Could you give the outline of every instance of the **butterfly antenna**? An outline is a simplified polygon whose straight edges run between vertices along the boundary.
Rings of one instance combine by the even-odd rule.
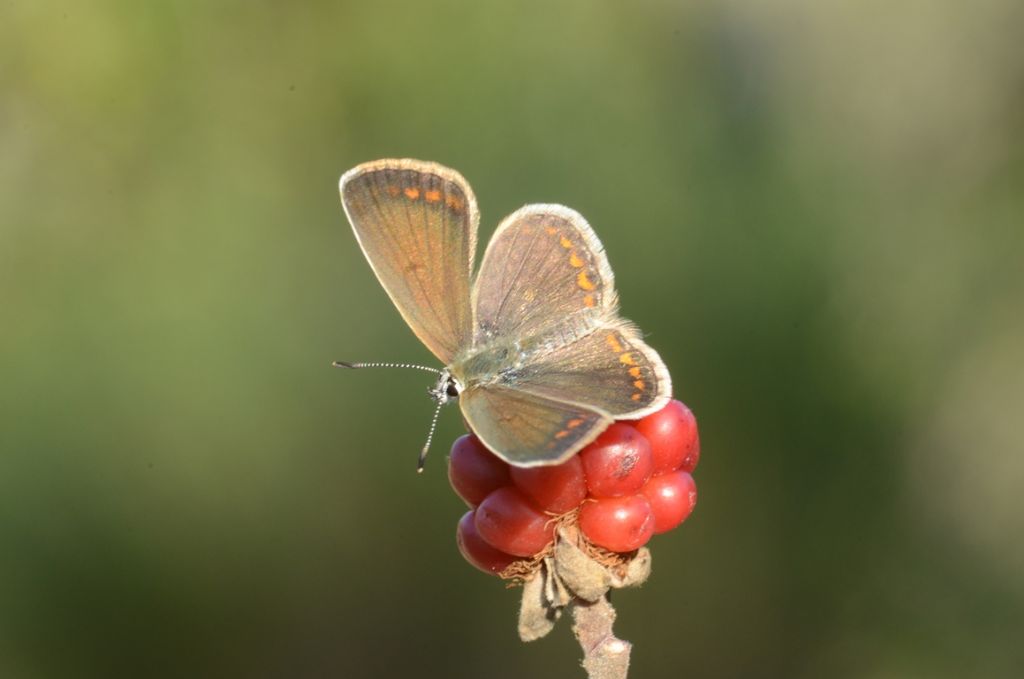
[[[417,466],[417,473],[422,473],[425,465],[425,460],[433,438],[440,412],[445,402],[439,400],[432,419],[427,439],[420,453]]]
[[[416,369],[429,372],[440,375],[442,371],[435,368],[415,364],[393,363],[367,362],[355,362],[335,361],[331,363],[333,367],[347,368],[351,369],[384,367],[389,368],[405,368]]]

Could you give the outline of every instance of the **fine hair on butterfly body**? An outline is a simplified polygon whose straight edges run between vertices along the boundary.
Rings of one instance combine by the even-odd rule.
[[[592,441],[615,419],[638,419],[663,407],[671,397],[671,377],[657,353],[644,342],[635,326],[619,316],[614,277],[602,245],[584,217],[568,207],[548,204],[529,204],[503,219],[489,243],[474,280],[472,276],[479,216],[473,191],[459,173],[438,164],[407,159],[374,161],[357,166],[341,176],[340,198],[357,240],[376,276],[413,332],[444,365],[444,370],[399,364],[335,363],[343,367],[412,367],[437,373],[438,381],[429,393],[438,403],[427,444],[428,448],[441,405],[456,397],[469,427],[491,451],[511,464],[524,467],[560,464]]]

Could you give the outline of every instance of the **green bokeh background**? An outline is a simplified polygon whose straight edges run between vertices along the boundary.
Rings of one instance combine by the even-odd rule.
[[[431,411],[422,373],[332,372],[332,358],[432,362],[379,289],[344,220],[335,191],[338,175],[358,162],[395,155],[435,160],[461,170],[478,194],[485,240],[501,217],[526,202],[562,202],[586,214],[608,248],[625,310],[662,354],[701,425],[700,505],[683,529],[653,540],[654,573],[649,585],[617,596],[620,634],[634,642],[635,677],[1012,677],[1024,667],[1024,93],[1020,2],[544,2],[14,2],[0,5],[0,677],[582,677],[568,626],[529,646],[515,638],[516,594],[462,562],[452,534],[464,507],[447,486],[444,455],[462,425],[454,410],[446,412],[425,475],[413,471]]]

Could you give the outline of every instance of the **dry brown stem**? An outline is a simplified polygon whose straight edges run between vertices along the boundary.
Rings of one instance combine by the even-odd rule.
[[[573,631],[584,653],[582,664],[590,679],[626,679],[628,672],[631,648],[631,644],[616,637],[611,629],[617,614],[606,596],[593,603],[577,599],[572,603],[573,620]]]

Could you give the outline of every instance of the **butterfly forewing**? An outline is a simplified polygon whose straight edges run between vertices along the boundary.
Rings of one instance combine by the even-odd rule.
[[[341,177],[340,187],[343,205],[358,241],[380,282],[414,333],[443,363],[448,364],[457,353],[471,343],[473,323],[470,301],[470,279],[475,250],[478,215],[475,199],[469,186],[459,174],[436,164],[410,160],[382,160],[358,166]]]
[[[474,286],[474,300],[477,324],[475,342],[480,345],[507,338],[529,338],[560,324],[582,327],[595,324],[597,319],[615,306],[614,280],[601,244],[582,216],[570,209],[556,205],[531,205],[518,210],[503,221],[488,245]]]
[[[567,459],[600,434],[613,419],[608,415],[595,410],[538,396],[510,388],[493,386],[488,388],[470,387],[460,397],[461,409],[470,427],[485,445],[503,459],[514,465],[525,467],[556,464]]]

